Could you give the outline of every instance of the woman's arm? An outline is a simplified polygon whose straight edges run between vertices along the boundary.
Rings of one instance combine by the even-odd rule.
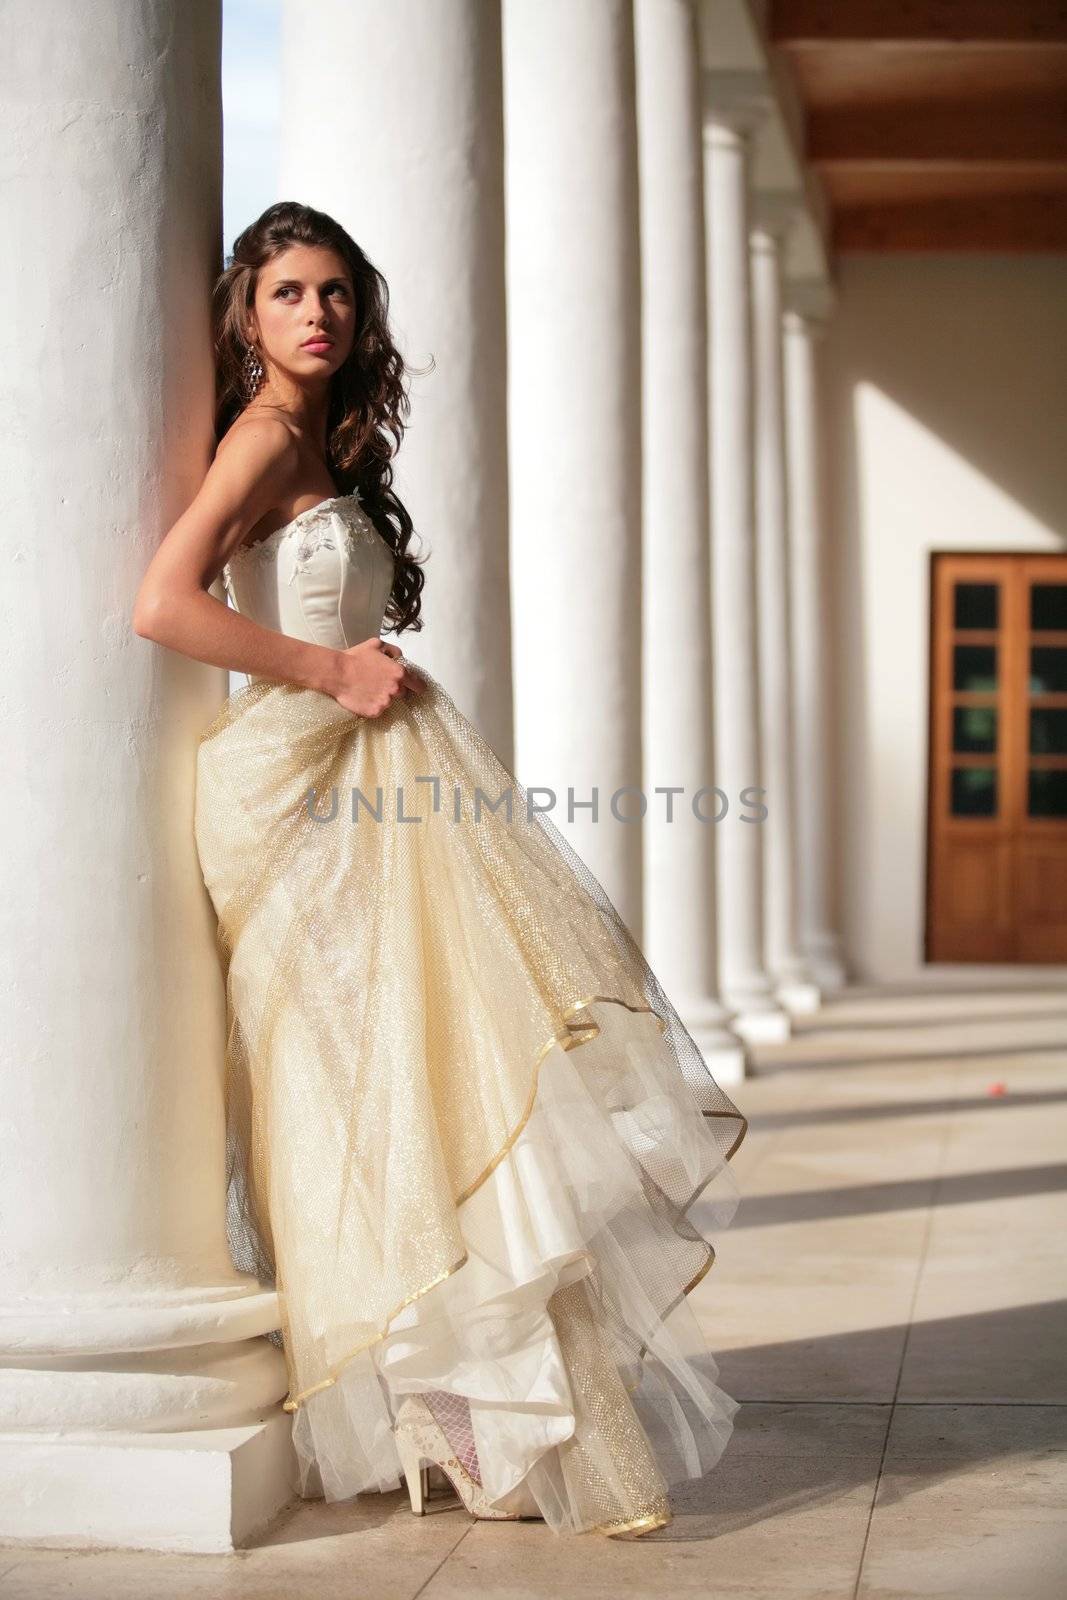
[[[207,591],[252,527],[291,492],[298,467],[298,450],[289,429],[277,418],[247,421],[218,452],[195,499],[169,530],[150,562],[137,595],[132,615],[132,628],[140,636],[210,664],[333,693],[346,675],[337,664],[342,652],[279,633],[244,617]]]
[[[136,633],[203,662],[324,692],[357,715],[377,717],[401,694],[423,692],[426,681],[395,658],[402,656],[398,647],[374,637],[341,651],[283,634],[246,618],[207,592],[223,566],[261,517],[294,493],[299,467],[299,453],[288,427],[277,418],[251,418],[224,439],[194,501],[170,529],[149,564],[135,602],[131,623]]]

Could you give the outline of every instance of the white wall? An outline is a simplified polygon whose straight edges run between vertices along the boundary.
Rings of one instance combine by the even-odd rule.
[[[988,980],[991,968],[928,966],[923,961],[927,760],[929,575],[930,551],[1059,551],[1067,534],[1067,258],[1010,256],[856,256],[842,258],[839,275],[840,303],[822,351],[829,528],[828,573],[836,616],[831,716],[837,747],[834,793],[838,909],[846,957],[857,981],[904,981],[955,974]]]

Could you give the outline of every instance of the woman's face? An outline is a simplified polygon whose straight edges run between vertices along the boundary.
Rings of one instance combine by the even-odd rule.
[[[328,246],[291,245],[259,271],[254,303],[254,327],[258,325],[259,343],[270,362],[299,382],[318,377],[329,379],[350,353],[355,335],[356,309],[352,279],[342,256]]]

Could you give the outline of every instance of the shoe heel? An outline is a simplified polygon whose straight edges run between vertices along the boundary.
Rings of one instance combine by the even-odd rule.
[[[519,1513],[501,1511],[490,1506],[480,1483],[472,1479],[452,1452],[447,1438],[433,1414],[420,1395],[411,1393],[400,1407],[394,1427],[394,1436],[413,1511],[419,1513],[464,1507],[472,1517],[494,1520],[517,1520]],[[437,1504],[426,1504],[430,1499],[430,1466],[436,1467],[450,1483],[454,1495]],[[424,1472],[420,1470],[423,1460],[428,1463]]]
[[[405,1430],[398,1430],[395,1435],[396,1443],[413,1513],[419,1515],[425,1515],[426,1503],[429,1498],[429,1466],[422,1465],[422,1458],[417,1444]]]

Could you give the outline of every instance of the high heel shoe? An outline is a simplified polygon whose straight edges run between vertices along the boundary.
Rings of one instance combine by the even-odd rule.
[[[450,1509],[461,1503],[472,1517],[489,1520],[518,1520],[521,1513],[501,1510],[491,1505],[479,1478],[474,1475],[476,1455],[469,1456],[467,1465],[457,1454],[432,1410],[420,1394],[408,1394],[397,1412],[394,1434],[413,1513],[421,1515],[428,1511]],[[434,1505],[430,1501],[429,1465],[439,1467],[451,1483],[457,1497]]]

